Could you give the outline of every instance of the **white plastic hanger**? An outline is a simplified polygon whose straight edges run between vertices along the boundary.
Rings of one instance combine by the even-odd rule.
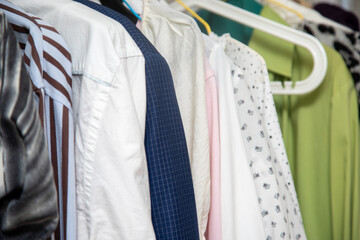
[[[286,26],[280,24],[242,9],[222,1],[214,0],[183,0],[184,3],[190,7],[197,7],[209,11],[237,22],[255,29],[258,29],[272,35],[306,48],[311,54],[313,58],[313,68],[311,74],[305,79],[300,81],[296,81],[294,88],[293,86],[293,82],[288,81],[284,82],[284,87],[282,83],[277,81],[271,82],[271,87],[273,94],[282,95],[298,95],[308,93],[316,89],[320,85],[324,78],[327,70],[327,57],[324,49],[320,42],[314,37]],[[182,11],[182,6],[175,2],[170,5],[177,10]]]
[[[275,1],[283,5],[296,11],[301,14],[305,17],[305,19],[318,23],[323,23],[327,25],[333,26],[337,28],[341,29],[346,32],[353,32],[353,30],[348,27],[338,23],[321,15],[320,13],[315,10],[311,8],[306,7],[294,1],[286,0],[277,0]],[[280,11],[280,16],[283,16],[283,13],[285,18],[287,23],[288,23],[292,26],[297,26],[303,20],[296,16],[291,14],[291,12]],[[272,6],[276,11],[278,13],[277,9],[284,10],[284,7]],[[266,0],[255,0],[258,2],[263,5],[266,4]]]

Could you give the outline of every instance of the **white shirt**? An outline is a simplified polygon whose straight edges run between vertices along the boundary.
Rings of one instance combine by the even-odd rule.
[[[201,33],[195,21],[188,16],[171,8],[165,3],[159,2],[155,0],[149,0],[142,3],[144,7],[141,26],[141,30],[144,34],[168,62],[173,78],[175,89],[185,133],[190,160],[193,183],[196,203],[200,239],[203,239],[207,224],[210,205],[210,161],[208,128],[206,106],[205,81],[204,56],[204,47]]]
[[[75,126],[75,149],[77,197],[78,239],[155,239],[151,218],[149,184],[144,145],[146,102],[145,75],[145,64],[143,55],[125,29],[117,22],[91,9],[80,4],[69,0],[53,1],[32,0],[26,1],[12,0],[13,3],[29,12],[42,18],[54,26],[64,38],[68,45],[72,55],[73,93],[73,103]]]
[[[267,239],[306,239],[306,238],[292,177],[286,153],[270,88],[270,83],[265,62],[261,56],[247,46],[236,40],[231,38],[229,34],[225,34],[217,39],[226,45],[225,52],[231,59],[233,63],[232,67],[234,94],[237,107],[238,119],[242,128],[241,134],[247,147],[250,170],[251,170],[257,191]],[[241,73],[237,70],[241,68]]]
[[[210,64],[215,74],[218,86],[219,106],[220,137],[221,167],[221,189],[222,239],[243,239],[252,240],[265,239],[264,227],[258,202],[258,199],[252,175],[250,171],[245,146],[242,137],[240,133],[241,127],[238,120],[232,84],[231,67],[230,62],[224,51],[224,47],[217,43],[212,39],[207,36],[203,35],[206,49]]]

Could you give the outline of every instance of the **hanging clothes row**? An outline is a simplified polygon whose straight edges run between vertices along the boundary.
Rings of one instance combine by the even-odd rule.
[[[268,3],[264,6],[256,5],[262,10],[256,9],[262,16],[285,25],[289,25],[317,37],[324,45],[328,61],[328,70],[322,84],[313,92],[309,94],[296,96],[274,96],[275,103],[293,176],[303,218],[305,229],[308,239],[359,239],[359,202],[360,181],[358,145],[359,137],[358,133],[359,121],[357,117],[359,105],[356,101],[359,97],[357,67],[359,63],[358,37],[359,33],[322,16],[314,10],[286,0],[276,0],[275,3]],[[271,80],[292,81],[308,76],[312,68],[312,60],[310,55],[305,49],[254,29],[248,38],[242,40],[259,53],[265,59]],[[203,10],[200,15],[211,24],[213,31],[224,31],[237,32],[236,23],[228,21],[221,25],[215,20],[219,17]],[[241,4],[241,1],[232,4]]]
[[[0,150],[3,163],[0,167],[0,200],[2,204],[0,239],[87,240],[103,239],[214,240],[243,239],[251,240],[316,239],[359,239],[360,194],[359,135],[359,107],[354,83],[358,69],[343,50],[325,46],[328,62],[327,74],[319,87],[310,93],[293,96],[272,96],[271,80],[292,81],[306,78],[312,70],[312,57],[302,48],[259,31],[246,28],[232,28],[242,42],[238,41],[209,18],[216,19],[209,13],[200,13],[217,33],[203,34],[195,20],[182,12],[174,9],[164,0],[129,1],[69,0],[48,1],[40,0],[0,0],[0,15],[2,46],[2,76],[0,88]],[[285,15],[285,10],[248,2],[260,15],[286,25],[278,13]],[[313,22],[306,20],[295,27],[319,38]],[[344,27],[331,43],[346,37],[353,53],[358,47],[348,36],[349,31]]]

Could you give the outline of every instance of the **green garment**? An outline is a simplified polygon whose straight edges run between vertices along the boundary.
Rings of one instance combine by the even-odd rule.
[[[247,44],[252,34],[252,28],[247,27],[228,19],[201,9],[198,13],[210,26],[212,31],[217,34],[221,35],[225,33],[230,33],[232,37],[240,41],[245,44]],[[254,0],[228,0],[227,3],[231,4],[256,14],[259,14],[262,8],[262,5],[258,3]],[[199,26],[203,32],[206,33],[205,29],[200,23]]]
[[[322,83],[317,89],[310,93],[298,96],[274,96],[276,106],[291,169],[293,175],[306,233],[309,240],[360,240],[360,197],[359,130],[357,96],[351,76],[342,58],[335,50],[324,46],[328,59],[328,66],[326,76]],[[264,33],[256,29],[248,45],[263,56],[268,66],[270,80],[298,80],[303,79],[309,75],[312,69],[312,57],[307,50]],[[269,8],[265,6],[260,15],[284,24],[283,20]]]

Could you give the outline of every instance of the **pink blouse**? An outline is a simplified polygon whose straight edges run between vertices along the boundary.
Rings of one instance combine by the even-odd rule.
[[[218,100],[217,87],[216,82],[215,75],[209,63],[207,58],[205,56],[205,64],[206,98],[207,112],[209,133],[210,147],[210,165],[211,187],[211,193],[210,210],[209,212],[207,229],[205,235],[207,240],[222,240],[221,213],[221,185],[220,144],[219,121]]]

